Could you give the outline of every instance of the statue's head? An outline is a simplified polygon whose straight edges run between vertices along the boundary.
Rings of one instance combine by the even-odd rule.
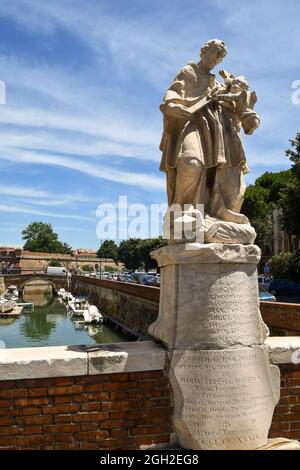
[[[248,82],[246,78],[246,77],[241,75],[241,76],[234,77],[231,81],[230,86],[230,91],[234,93],[236,93],[243,90],[248,90],[249,88]]]
[[[217,39],[213,39],[208,41],[201,47],[200,54],[202,64],[208,69],[211,70],[219,63],[223,60],[227,53],[227,49],[225,43],[222,41]]]

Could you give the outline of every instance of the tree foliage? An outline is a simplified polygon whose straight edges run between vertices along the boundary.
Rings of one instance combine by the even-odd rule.
[[[283,252],[275,256],[273,256],[269,262],[270,268],[271,273],[274,279],[287,279],[292,280],[296,282],[300,282],[300,249],[293,251],[293,253],[289,252]]]
[[[114,272],[115,270],[112,266],[108,265],[105,265],[104,268],[104,272]]]
[[[122,262],[126,268],[130,271],[134,271],[142,266],[142,260],[140,250],[140,244],[141,240],[139,239],[131,238],[126,240],[121,241],[119,246],[118,253],[118,260]]]
[[[51,224],[40,222],[31,222],[22,232],[22,237],[24,241],[25,239],[24,250],[36,252],[62,253],[67,254],[72,254],[72,250],[69,245],[58,240],[58,234],[54,232]]]
[[[140,254],[144,267],[145,271],[148,272],[150,268],[151,269],[157,268],[157,263],[150,255],[151,252],[167,244],[167,241],[162,238],[163,237],[159,237],[157,238],[147,239],[141,240],[139,250],[140,250]]]
[[[270,268],[270,272],[273,278],[276,279],[288,279],[289,275],[289,269],[290,261],[292,254],[293,253],[287,252],[282,252],[277,255],[272,257],[269,261],[268,263]]]
[[[163,246],[167,244],[166,240],[162,239],[162,237],[156,237],[158,238],[144,239],[140,239],[130,238],[130,239],[121,241],[118,251],[118,260],[123,263],[126,269],[132,271],[142,268],[146,271],[150,269],[157,268],[157,262],[150,257],[150,252]]]
[[[100,258],[108,259],[112,259],[116,262],[118,259],[118,247],[116,243],[112,240],[104,240],[97,252],[97,256]]]
[[[61,264],[59,260],[55,259],[51,260],[50,259],[49,266],[52,267],[61,267]]]
[[[256,243],[260,246],[264,254],[271,254],[272,250],[272,214],[274,209],[281,206],[281,199],[284,191],[289,183],[291,170],[287,170],[276,173],[266,172],[258,178],[256,180],[254,184],[247,187],[244,200],[242,211],[249,219],[257,233]]]
[[[88,272],[93,272],[94,270],[94,269],[93,265],[87,264],[88,265],[83,265],[81,268],[82,271],[86,272],[90,273]]]
[[[294,235],[296,239],[296,249],[300,238],[300,165],[300,134],[299,132],[294,140],[290,140],[291,148],[286,151],[286,154],[292,163],[292,167],[290,171],[290,177],[286,187],[282,193],[281,201],[282,215],[282,224],[287,233],[291,236]]]

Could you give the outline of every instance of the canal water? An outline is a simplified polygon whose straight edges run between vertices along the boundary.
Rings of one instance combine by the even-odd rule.
[[[6,348],[16,348],[69,345],[94,344],[129,341],[133,340],[133,337],[125,334],[119,329],[117,330],[112,326],[107,324],[95,325],[79,325],[77,320],[84,320],[81,318],[72,319],[70,315],[67,311],[67,307],[59,301],[57,297],[48,292],[41,292],[39,293],[27,293],[24,299],[20,298],[18,302],[33,302],[35,305],[34,311],[22,314],[19,318],[0,318],[0,345],[3,341]]]

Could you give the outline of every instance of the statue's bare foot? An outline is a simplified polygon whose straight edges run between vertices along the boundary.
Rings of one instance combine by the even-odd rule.
[[[226,208],[221,209],[223,210],[219,210],[216,216],[220,219],[227,222],[233,222],[239,224],[247,224],[249,223],[249,219],[244,215],[236,212],[234,212]]]

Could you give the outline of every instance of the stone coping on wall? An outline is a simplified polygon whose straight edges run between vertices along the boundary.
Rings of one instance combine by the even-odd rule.
[[[100,286],[105,288],[109,288],[132,296],[137,297],[159,303],[160,289],[159,287],[150,286],[142,285],[144,284],[130,283],[120,281],[96,278],[78,275],[73,275],[72,278],[75,282],[78,281],[86,283],[92,285]]]
[[[271,337],[267,338],[266,343],[268,347],[270,358],[271,363],[276,364],[286,364],[290,363],[295,364],[300,364],[300,336],[284,336],[282,337]]]
[[[10,380],[89,375],[126,372],[135,372],[157,370],[163,370],[165,366],[166,352],[163,348],[152,341],[139,341],[135,342],[128,342],[92,345],[21,348],[0,349],[0,380]]]
[[[161,370],[165,368],[166,350],[152,340],[146,341],[127,342],[92,345],[43,347],[0,349],[0,380],[9,380],[73,376],[142,371]],[[270,356],[271,363],[276,364],[300,363],[300,336],[289,337],[269,337],[266,342]]]

